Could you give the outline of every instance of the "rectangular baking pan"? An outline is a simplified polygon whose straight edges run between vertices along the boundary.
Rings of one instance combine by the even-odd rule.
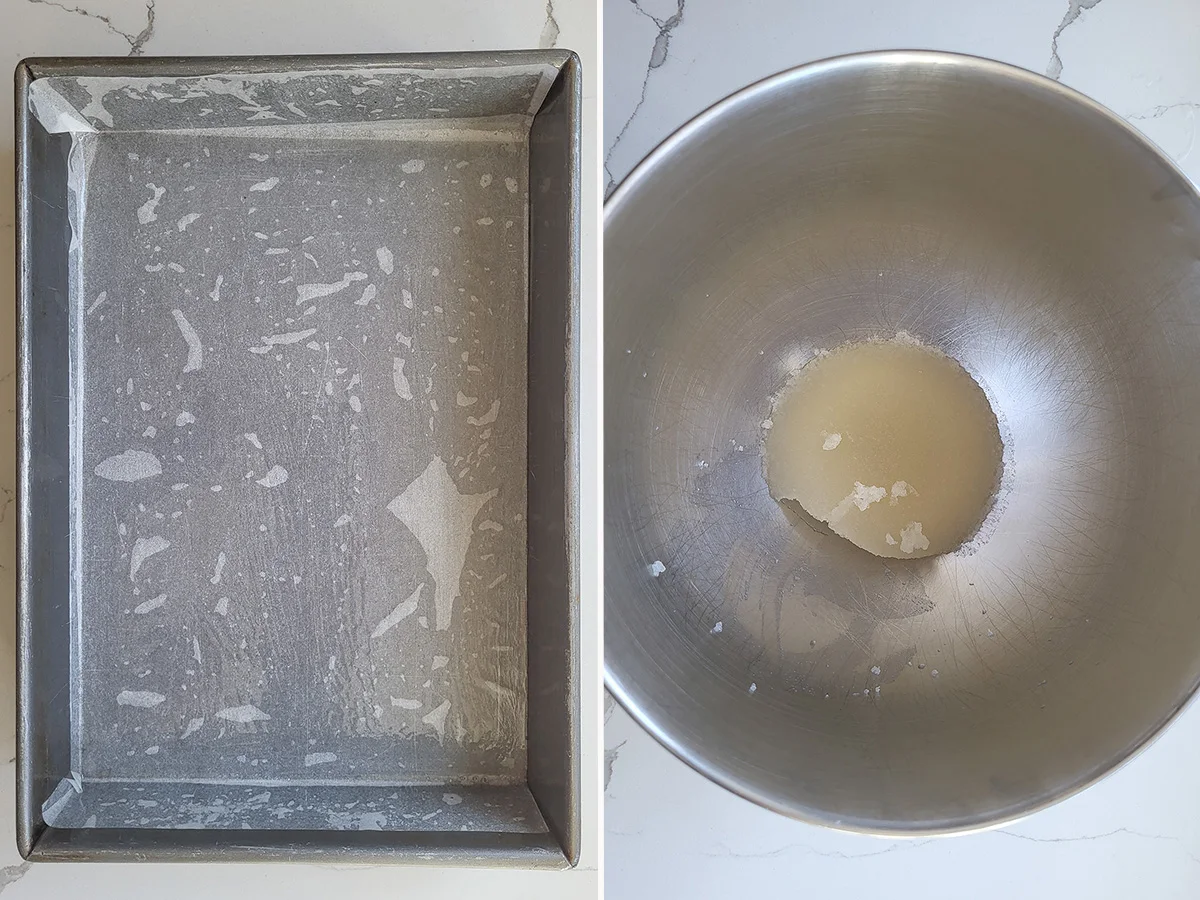
[[[564,51],[337,57],[25,60],[16,70],[19,356],[18,846],[27,859],[322,859],[558,867],[576,862],[579,840],[576,428],[580,78],[578,58]]]

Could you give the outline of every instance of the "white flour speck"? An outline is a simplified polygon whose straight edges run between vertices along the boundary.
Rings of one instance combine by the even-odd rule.
[[[200,729],[204,724],[205,720],[202,716],[197,718],[192,718],[189,722],[183,733],[179,736],[181,740],[188,737]]]
[[[723,629],[723,621],[718,621],[713,627],[709,633],[716,634],[722,633]]]
[[[841,433],[829,433],[831,434],[826,434],[823,442],[822,449],[828,451],[832,450],[838,447],[842,439]]]
[[[191,213],[181,217],[176,224],[179,232],[184,232],[188,226],[198,220],[202,215],[198,213]]]
[[[376,249],[376,256],[379,267],[384,274],[391,275],[394,270],[394,259],[392,251],[388,247],[384,246]]]
[[[400,698],[392,696],[390,702],[392,706],[404,709],[413,710],[421,708],[422,704],[420,700],[404,698]]]
[[[182,427],[196,422],[195,416],[186,410],[179,413],[176,418],[176,427]]]
[[[220,583],[223,571],[227,561],[225,552],[221,551],[218,554],[214,569],[214,573],[210,580],[211,585],[216,585]]]
[[[96,298],[94,302],[87,308],[86,313],[89,315],[107,299],[107,291],[102,291]]]
[[[279,177],[272,177],[254,184],[250,186],[249,191],[254,192],[267,192],[273,190],[280,182]]]
[[[874,503],[878,502],[887,496],[887,489],[880,486],[868,486],[856,481],[853,491],[835,506],[827,520],[832,524],[838,522],[848,513],[852,506],[856,506],[860,511],[864,511]]]
[[[227,616],[230,601],[230,597],[221,597],[218,601],[214,609],[215,613],[222,616]]]
[[[648,568],[652,577],[657,577],[666,571],[666,566],[659,560],[655,560]]]
[[[368,284],[362,293],[359,299],[355,301],[355,305],[365,306],[377,297],[377,287],[373,284]]]
[[[922,534],[922,526],[920,522],[910,522],[902,529],[900,539],[900,550],[905,553],[911,553],[915,550],[926,550],[929,546],[929,539]]]
[[[306,754],[303,764],[307,767],[333,762],[338,759],[337,754],[330,752],[317,752]]]
[[[412,159],[402,164],[401,168],[403,173],[408,174],[415,174],[421,172],[425,166],[425,161],[418,159]]]
[[[251,443],[256,449],[262,450],[263,446],[260,441],[256,433],[245,433],[244,435],[245,439]]]

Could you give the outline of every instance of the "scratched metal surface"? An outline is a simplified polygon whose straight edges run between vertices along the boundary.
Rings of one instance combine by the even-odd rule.
[[[526,745],[525,544],[528,114],[546,88],[546,73],[536,68],[482,77],[417,77],[405,71],[179,79],[52,79],[33,105],[44,125],[75,132],[71,159],[73,600],[72,761],[75,794],[92,783],[207,782],[228,786],[229,822],[254,823],[254,804],[238,806],[245,782],[283,785],[516,785],[524,782]],[[161,803],[152,817],[132,797],[127,815],[111,809],[107,824],[186,828],[196,818],[186,803]],[[326,811],[289,827],[358,828],[376,822]],[[441,827],[481,827],[436,791]],[[48,822],[78,805],[59,792],[43,808]],[[540,821],[535,806],[511,802],[513,822]],[[326,800],[299,790],[318,811]]]

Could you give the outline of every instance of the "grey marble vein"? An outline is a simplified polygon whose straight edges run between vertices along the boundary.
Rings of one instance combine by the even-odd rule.
[[[658,30],[643,78],[639,98],[634,108],[613,141],[609,146],[605,159],[604,166],[607,179],[604,196],[610,195],[616,184],[610,168],[611,159],[644,104],[651,75],[654,70],[662,66],[667,60],[672,32],[682,23],[687,0],[676,0],[676,13],[665,19],[661,19],[651,14],[642,8],[638,0],[630,0],[637,12],[649,19],[655,24]]]
[[[605,747],[604,766],[604,790],[607,791],[613,777],[613,767],[618,757],[619,752],[625,745],[627,741],[622,741],[611,748]],[[603,720],[606,727],[616,707],[616,702],[612,695],[605,691],[604,696],[604,709]]]
[[[1035,843],[1067,843],[1105,839],[1120,834],[1152,840],[1161,840],[1176,841],[1180,840],[1175,836],[1140,832],[1124,827],[1120,827],[1102,833],[1059,837],[1039,837],[1006,830],[1000,830],[995,833],[1008,837]]]
[[[1177,836],[1142,832],[1124,827],[1118,827],[1102,833],[1057,837],[1038,837],[1007,830],[1000,830],[995,833],[1003,836],[1029,842],[1053,844],[1087,842],[1110,838],[1120,835],[1159,842],[1171,842],[1183,845],[1183,839]],[[1184,854],[1193,862],[1200,864],[1200,857],[1188,851],[1184,845]]]
[[[146,26],[136,35],[118,29],[113,23],[110,17],[100,14],[93,13],[79,6],[72,6],[53,0],[28,0],[30,4],[51,6],[72,14],[93,19],[102,23],[109,32],[122,38],[127,41],[130,47],[129,56],[138,56],[142,54],[145,45],[153,35],[155,24],[155,0],[146,0]]]
[[[1128,114],[1126,118],[1130,120],[1142,121],[1155,120],[1176,109],[1185,109],[1200,110],[1200,103],[1188,101],[1156,106],[1145,112]]]
[[[834,859],[855,860],[881,856],[898,851],[915,849],[929,844],[932,840],[918,840],[893,843],[883,849],[861,853],[847,853],[840,851],[822,851],[808,845],[795,843],[764,851],[743,851],[735,850],[723,843],[718,843],[710,850],[702,851],[701,855],[711,858],[752,859],[774,859],[795,854],[802,854]]]
[[[9,508],[15,501],[15,491],[7,486],[0,486],[0,523],[4,522]]]
[[[560,33],[560,28],[556,18],[553,2],[553,0],[547,0],[545,8],[546,19],[539,41],[539,48],[543,49],[547,49],[555,47]]]
[[[19,864],[4,867],[0,868],[0,894],[9,886],[22,878],[29,870],[32,864],[28,861],[24,861]]]
[[[1102,0],[1068,0],[1068,9],[1060,23],[1054,32],[1051,39],[1051,58],[1046,70],[1046,75],[1055,80],[1059,80],[1063,69],[1063,64],[1059,54],[1058,41],[1064,31],[1078,19],[1082,12],[1097,7]]]
[[[622,741],[612,748],[605,747],[604,764],[605,769],[604,782],[604,790],[607,791],[610,785],[613,775],[613,768],[620,751],[625,745],[627,741]]]

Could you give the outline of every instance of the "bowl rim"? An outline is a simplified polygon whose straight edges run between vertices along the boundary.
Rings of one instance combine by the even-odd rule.
[[[834,73],[860,71],[880,66],[938,65],[1008,81],[1063,99],[1130,139],[1150,154],[1182,183],[1194,203],[1200,203],[1200,187],[1190,179],[1168,154],[1135,126],[1101,103],[1058,81],[1023,68],[984,57],[948,51],[891,49],[849,53],[807,62],[758,79],[706,107],[662,140],[627,174],[604,201],[603,228],[605,233],[631,195],[683,144],[697,136],[738,107],[782,86],[795,85]],[[701,748],[688,745],[661,725],[640,705],[604,653],[604,687],[639,726],[680,761],[715,784],[763,808],[798,821],[843,832],[893,838],[912,838],[985,832],[1016,822],[1076,795],[1116,771],[1153,744],[1196,698],[1200,684],[1198,676],[1165,713],[1110,760],[1087,770],[1065,785],[993,812],[912,825],[889,821],[834,816],[813,808],[779,801],[747,780],[733,775],[706,756]]]

